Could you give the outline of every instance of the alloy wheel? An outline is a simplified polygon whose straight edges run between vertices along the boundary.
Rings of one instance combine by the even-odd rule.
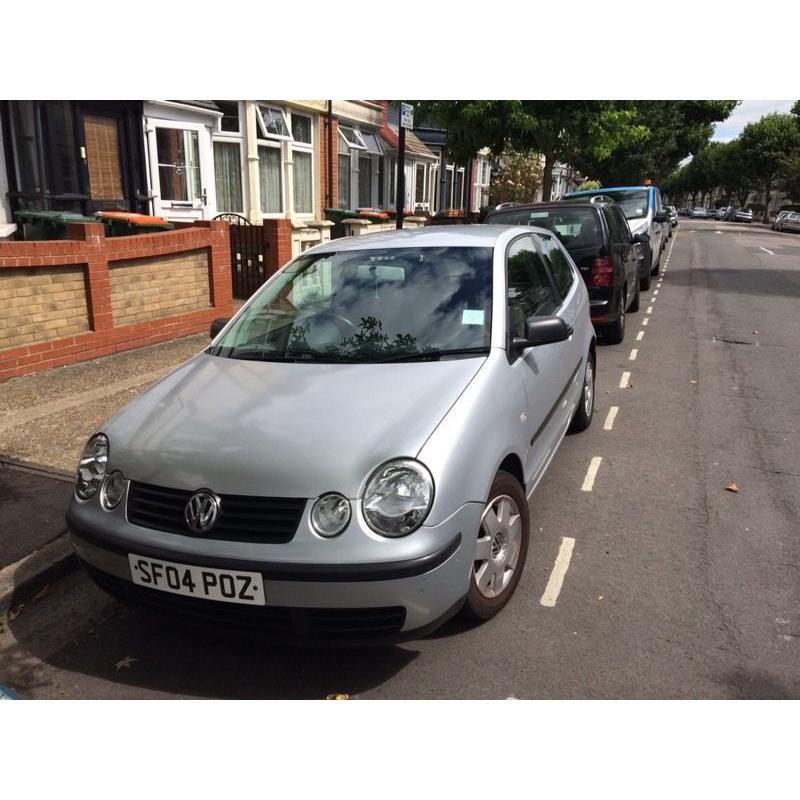
[[[587,417],[591,417],[593,407],[594,383],[592,359],[588,359],[587,362],[585,374],[583,398],[584,398],[584,410]]]
[[[489,501],[481,517],[480,535],[477,541],[473,568],[476,587],[482,596],[489,599],[497,597],[511,583],[519,558],[522,541],[522,518],[516,502],[510,495],[502,494]]]

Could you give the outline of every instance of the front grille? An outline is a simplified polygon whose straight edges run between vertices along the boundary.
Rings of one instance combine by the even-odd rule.
[[[257,634],[280,639],[297,639],[321,642],[379,640],[391,637],[400,632],[405,621],[406,612],[404,607],[387,607],[344,609],[299,608],[275,606],[249,606],[182,596],[142,587],[83,564],[97,584],[109,593],[119,599],[169,617],[220,631],[236,630],[248,634]]]
[[[306,502],[304,498],[279,498],[221,494],[220,514],[212,530],[204,534],[196,534],[185,524],[184,513],[186,503],[194,492],[155,486],[131,481],[129,488],[127,504],[127,518],[133,524],[162,531],[212,540],[266,543],[287,543],[293,538],[302,515]]]

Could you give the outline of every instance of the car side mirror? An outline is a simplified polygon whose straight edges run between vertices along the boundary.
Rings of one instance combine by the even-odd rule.
[[[668,219],[668,212],[662,210],[662,211],[656,213],[653,220],[657,223],[665,223]]]
[[[518,353],[527,348],[565,341],[573,334],[573,328],[558,316],[539,317],[528,317],[525,323],[525,338],[515,337],[512,341],[512,348]]]
[[[230,320],[230,318],[217,318],[211,323],[210,330],[210,338],[214,339]]]
[[[644,235],[637,233],[632,239],[634,244],[644,245],[647,239],[648,238]]]

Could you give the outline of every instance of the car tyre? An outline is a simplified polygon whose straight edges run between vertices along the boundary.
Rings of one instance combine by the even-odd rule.
[[[634,298],[629,308],[629,313],[637,313],[640,309],[640,293],[641,291],[640,286],[640,282],[637,282],[636,291]]]
[[[617,318],[615,322],[603,327],[603,332],[606,343],[611,344],[619,344],[624,340],[625,330],[625,308],[627,297],[626,286],[620,292],[620,296],[617,313]]]
[[[483,622],[493,617],[508,603],[520,580],[526,561],[529,542],[530,517],[527,499],[520,483],[513,475],[502,470],[497,473],[491,487],[488,500],[483,512],[470,575],[469,589],[461,614],[474,622]]]
[[[640,290],[645,291],[649,290],[651,285],[652,278],[651,273],[647,272],[649,273],[645,276],[640,277],[639,286],[640,286]]]
[[[588,356],[584,373],[584,378],[582,390],[579,402],[574,414],[568,430],[569,433],[575,433],[580,432],[588,428],[591,423],[594,411],[595,389],[595,365],[596,363],[594,353],[590,351]]]

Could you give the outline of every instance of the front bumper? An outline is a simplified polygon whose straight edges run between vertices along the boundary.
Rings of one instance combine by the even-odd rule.
[[[438,526],[424,527],[402,540],[372,541],[372,558],[347,559],[345,546],[339,558],[331,558],[333,539],[317,543],[322,557],[314,559],[301,527],[291,543],[279,545],[257,545],[205,540],[155,531],[130,524],[123,514],[105,513],[74,501],[66,517],[74,548],[90,575],[106,591],[121,600],[146,607],[188,623],[227,632],[237,630],[275,640],[326,642],[360,642],[381,643],[419,637],[439,626],[460,608],[468,588],[474,545],[480,525],[481,503],[467,503]],[[132,583],[128,558],[128,553],[202,567],[259,572],[263,577],[267,606],[254,606],[182,596],[144,587]]]

